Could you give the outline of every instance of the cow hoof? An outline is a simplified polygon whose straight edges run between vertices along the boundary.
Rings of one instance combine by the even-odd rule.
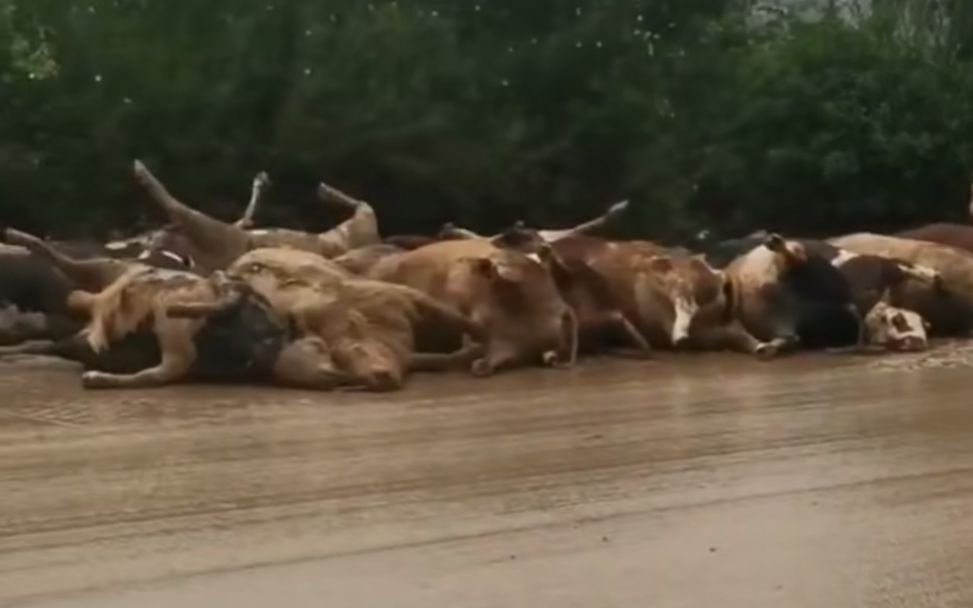
[[[135,160],[133,164],[133,175],[138,182],[142,183],[148,180],[149,172],[146,166],[139,160]]]
[[[485,377],[493,375],[493,367],[486,358],[480,358],[473,362],[471,369],[472,374],[477,377]]]
[[[761,343],[755,348],[754,353],[758,358],[765,359],[769,359],[775,357],[779,353],[779,349],[776,345],[769,343]]]
[[[549,367],[557,367],[559,362],[558,358],[558,354],[554,351],[547,351],[542,354],[542,362],[544,366]]]
[[[90,389],[107,388],[112,387],[111,376],[97,371],[87,371],[82,374],[82,387]]]

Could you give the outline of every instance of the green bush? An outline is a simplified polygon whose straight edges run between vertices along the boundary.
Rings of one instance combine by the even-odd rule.
[[[727,236],[760,228],[824,234],[860,228],[885,229],[961,214],[968,191],[971,119],[968,8],[940,3],[956,15],[950,20],[903,18],[920,4],[875,2],[877,13],[852,21],[824,13],[808,18],[757,19],[748,2],[728,0],[620,0],[447,2],[443,0],[216,0],[202,4],[159,0],[0,0],[0,222],[58,235],[99,234],[159,222],[140,202],[128,176],[132,157],[144,158],[179,196],[223,218],[239,214],[255,171],[269,170],[277,184],[258,221],[319,229],[334,221],[313,204],[313,185],[322,179],[376,203],[386,233],[432,231],[448,219],[489,231],[518,219],[551,226],[573,223],[624,197],[633,200],[632,217],[621,233],[681,241],[705,227]]]

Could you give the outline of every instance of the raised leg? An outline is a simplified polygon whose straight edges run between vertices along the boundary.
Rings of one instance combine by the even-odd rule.
[[[164,211],[170,220],[180,228],[192,244],[196,248],[205,256],[204,264],[211,269],[225,268],[246,251],[248,239],[246,232],[237,226],[225,223],[189,207],[171,195],[161,182],[152,174],[144,164],[137,160],[134,164],[134,176],[137,182],[146,192],[152,201]]]
[[[246,230],[252,227],[254,223],[253,219],[256,214],[261,197],[264,191],[270,184],[270,179],[266,172],[261,171],[253,180],[251,195],[250,199],[242,217],[234,223],[235,227]]]
[[[78,286],[89,291],[99,291],[121,276],[129,266],[127,263],[109,258],[96,258],[84,260],[77,260],[58,251],[42,240],[32,235],[13,229],[7,229],[5,235],[5,239],[8,243],[22,246],[38,256],[47,260]]]
[[[321,249],[321,253],[327,257],[335,257],[355,248],[381,243],[376,214],[373,208],[366,202],[352,197],[322,182],[318,188],[318,196],[323,201],[338,205],[352,212],[352,216],[332,229],[318,235],[318,239]]]
[[[604,214],[593,219],[575,226],[566,231],[569,235],[588,234],[601,230],[611,221],[622,214],[627,210],[629,203],[627,199],[611,206]]]

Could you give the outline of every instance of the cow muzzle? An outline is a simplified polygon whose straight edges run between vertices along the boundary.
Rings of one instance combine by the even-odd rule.
[[[894,339],[889,341],[887,347],[891,351],[903,353],[912,353],[925,351],[928,347],[927,341],[918,336],[905,336],[900,338]]]

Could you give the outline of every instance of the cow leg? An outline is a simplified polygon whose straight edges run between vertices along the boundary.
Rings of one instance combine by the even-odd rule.
[[[189,207],[171,195],[162,183],[139,161],[135,161],[134,174],[136,180],[149,196],[166,214],[171,222],[179,226],[193,245],[218,259],[218,266],[226,266],[247,251],[248,234],[240,227],[225,223]]]
[[[484,355],[484,347],[479,344],[469,344],[451,353],[412,353],[409,366],[410,371],[448,371],[468,367]]]
[[[254,220],[263,191],[270,183],[269,177],[266,172],[261,171],[254,179],[252,186],[251,197],[245,210],[243,215],[234,224],[235,227],[246,230],[253,226]]]
[[[79,328],[66,317],[35,312],[22,312],[15,307],[9,307],[0,311],[0,345],[6,346],[19,344],[24,342],[45,339],[56,339],[68,336],[76,332]]]
[[[739,321],[734,320],[728,324],[694,331],[693,340],[697,346],[705,350],[731,350],[768,358],[777,355],[786,344],[786,341],[774,340],[767,342],[761,342],[748,332]]]
[[[46,340],[38,340],[36,341],[29,341],[14,345],[0,347],[0,359],[9,356],[27,355],[48,356],[56,356],[60,354],[58,344],[58,342]]]
[[[604,327],[620,334],[628,341],[633,348],[613,349],[612,353],[626,357],[641,358],[646,358],[652,354],[652,347],[642,334],[628,318],[621,311],[611,311],[605,319]]]
[[[485,330],[483,326],[467,316],[460,313],[453,308],[440,303],[421,292],[413,291],[412,298],[423,320],[441,323],[459,334],[468,336],[477,341],[482,341],[485,337]]]
[[[162,356],[159,365],[131,374],[116,374],[93,371],[85,372],[82,376],[82,383],[85,388],[107,389],[112,388],[145,388],[162,386],[176,382],[187,375],[196,356],[196,351],[192,339],[194,332],[194,322],[162,320],[165,326],[156,331]]]
[[[557,351],[548,351],[541,356],[545,365],[560,367],[573,367],[577,362],[580,340],[580,329],[578,317],[569,307],[562,318],[561,341]]]
[[[83,260],[77,260],[58,251],[42,240],[32,235],[13,229],[8,229],[5,234],[5,239],[8,243],[22,246],[37,256],[46,260],[68,277],[71,281],[84,288],[93,291],[100,291],[124,273],[128,267],[127,263],[107,258],[98,258]]]
[[[628,207],[629,201],[625,200],[613,205],[603,214],[593,219],[575,226],[565,231],[564,236],[586,234],[602,230],[606,225],[616,217],[625,213]]]
[[[522,358],[514,348],[501,344],[494,343],[488,346],[484,356],[474,361],[471,366],[471,371],[474,376],[481,377],[487,377],[504,368],[510,367],[519,362]]]
[[[321,200],[338,205],[352,212],[352,216],[332,229],[318,235],[318,240],[322,253],[328,257],[336,257],[352,249],[380,243],[381,239],[379,234],[377,219],[374,209],[366,202],[356,199],[322,182],[318,188],[318,195]]]

